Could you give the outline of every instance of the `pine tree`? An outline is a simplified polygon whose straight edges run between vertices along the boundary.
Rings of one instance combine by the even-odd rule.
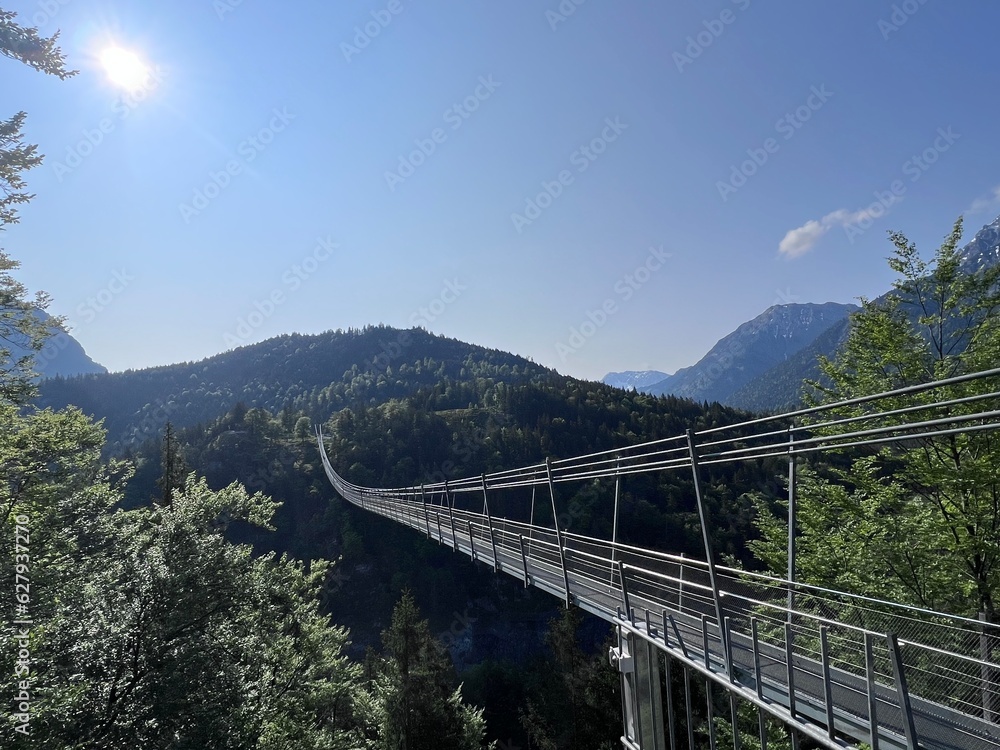
[[[493,747],[484,743],[485,725],[481,710],[467,706],[462,702],[461,687],[453,688],[454,671],[445,650],[431,635],[428,622],[421,619],[413,594],[406,590],[393,611],[391,626],[382,634],[384,653],[371,686],[370,719],[376,728],[377,745],[380,750],[480,750]]]
[[[177,439],[172,423],[168,421],[166,425],[161,452],[161,464],[162,474],[156,485],[160,488],[162,505],[170,505],[174,493],[184,488],[187,470],[180,444]]]

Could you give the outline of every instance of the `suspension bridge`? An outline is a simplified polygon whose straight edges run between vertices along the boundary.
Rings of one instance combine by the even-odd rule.
[[[797,469],[802,461],[834,452],[846,455],[947,444],[958,453],[991,438],[1000,424],[1000,381],[1000,368],[736,424],[685,433],[674,437],[454,481],[398,488],[370,488],[349,483],[335,471],[327,455],[322,430],[316,430],[324,469],[335,490],[350,503],[410,527],[436,541],[616,625],[619,645],[608,656],[621,673],[623,722],[622,745],[629,750],[674,750],[719,745],[714,717],[725,704],[735,750],[751,735],[767,750],[768,725],[783,724],[796,750],[802,742],[832,750],[863,746],[878,750],[1000,750],[1000,663],[1000,627],[988,622],[846,593],[796,581]],[[788,572],[782,577],[721,565],[714,554],[703,473],[706,466],[775,458],[788,459]],[[625,544],[618,540],[621,487],[631,475],[682,471],[692,477],[704,548],[704,560]],[[560,509],[575,486],[604,482],[614,495],[612,539],[584,537],[560,527]],[[543,502],[555,520],[551,526],[535,522]],[[694,714],[708,715],[696,737]]]

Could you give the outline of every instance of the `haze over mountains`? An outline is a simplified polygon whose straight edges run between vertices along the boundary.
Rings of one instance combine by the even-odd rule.
[[[719,402],[729,406],[756,411],[777,411],[793,408],[798,404],[803,380],[817,377],[819,373],[817,362],[819,356],[832,357],[849,334],[849,314],[859,309],[855,304],[824,303],[775,305],[718,341],[700,361],[658,382],[641,384],[642,373],[629,372],[611,373],[603,379],[605,383],[657,395],[669,394],[698,401]],[[980,230],[960,251],[963,272],[972,272],[997,264],[1000,260],[1000,216]]]

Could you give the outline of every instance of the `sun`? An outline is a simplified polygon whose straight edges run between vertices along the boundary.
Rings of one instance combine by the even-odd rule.
[[[148,80],[151,72],[149,68],[135,53],[120,47],[111,47],[106,49],[101,53],[100,60],[109,78],[114,84],[130,90],[139,88]]]

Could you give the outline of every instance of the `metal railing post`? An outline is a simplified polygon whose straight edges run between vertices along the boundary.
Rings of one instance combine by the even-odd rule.
[[[896,633],[887,633],[886,637],[892,662],[894,678],[903,721],[903,728],[906,739],[908,750],[918,750],[918,741],[906,679],[904,669],[904,665]]]
[[[448,486],[448,480],[445,478],[444,486],[444,490],[448,505],[453,546],[453,551],[458,551],[458,543],[455,522],[453,501]]]
[[[524,580],[524,585],[526,589],[529,585],[529,578],[527,560],[525,552],[524,535],[518,535],[520,550]]]
[[[424,512],[426,533],[428,541],[431,537],[428,506],[426,497],[424,484],[422,482],[421,487],[421,498]]]
[[[830,670],[828,634],[828,626],[821,624],[820,631],[821,663],[827,724],[827,732],[828,736],[831,740],[835,739],[834,720],[834,713],[831,678]]]
[[[500,565],[494,535],[493,526],[488,504],[488,497],[486,476],[484,472],[481,476],[484,499],[484,510],[487,520],[493,557],[494,571],[499,573]]]
[[[789,463],[788,468],[788,534],[787,553],[788,557],[787,566],[788,592],[787,599],[788,621],[792,622],[795,600],[794,584],[796,573],[796,527],[797,513],[796,480],[796,456],[792,453],[794,438],[794,425],[789,427],[788,436]]]
[[[559,527],[558,516],[556,508],[554,484],[552,476],[551,459],[547,457],[546,462],[547,478],[550,494],[553,518],[560,561],[564,580],[565,602],[566,607],[569,608],[571,604],[571,597],[569,587],[569,583],[562,537]]]
[[[610,579],[609,586],[613,591],[613,581],[616,556],[616,549],[619,512],[620,485],[621,481],[620,471],[620,456],[616,456],[616,470],[614,500],[612,545],[611,554]]]
[[[879,735],[877,715],[877,697],[875,685],[875,665],[873,647],[873,635],[866,631],[864,635],[865,668],[867,687],[867,697],[870,726],[870,744],[872,750],[879,750]]]
[[[687,431],[687,439],[694,482],[696,499],[701,525],[710,581],[723,653],[727,650],[726,637],[724,631],[724,620],[721,596],[717,581],[714,558],[708,523],[707,514],[702,494],[697,453],[695,447],[694,432],[690,427]]]

